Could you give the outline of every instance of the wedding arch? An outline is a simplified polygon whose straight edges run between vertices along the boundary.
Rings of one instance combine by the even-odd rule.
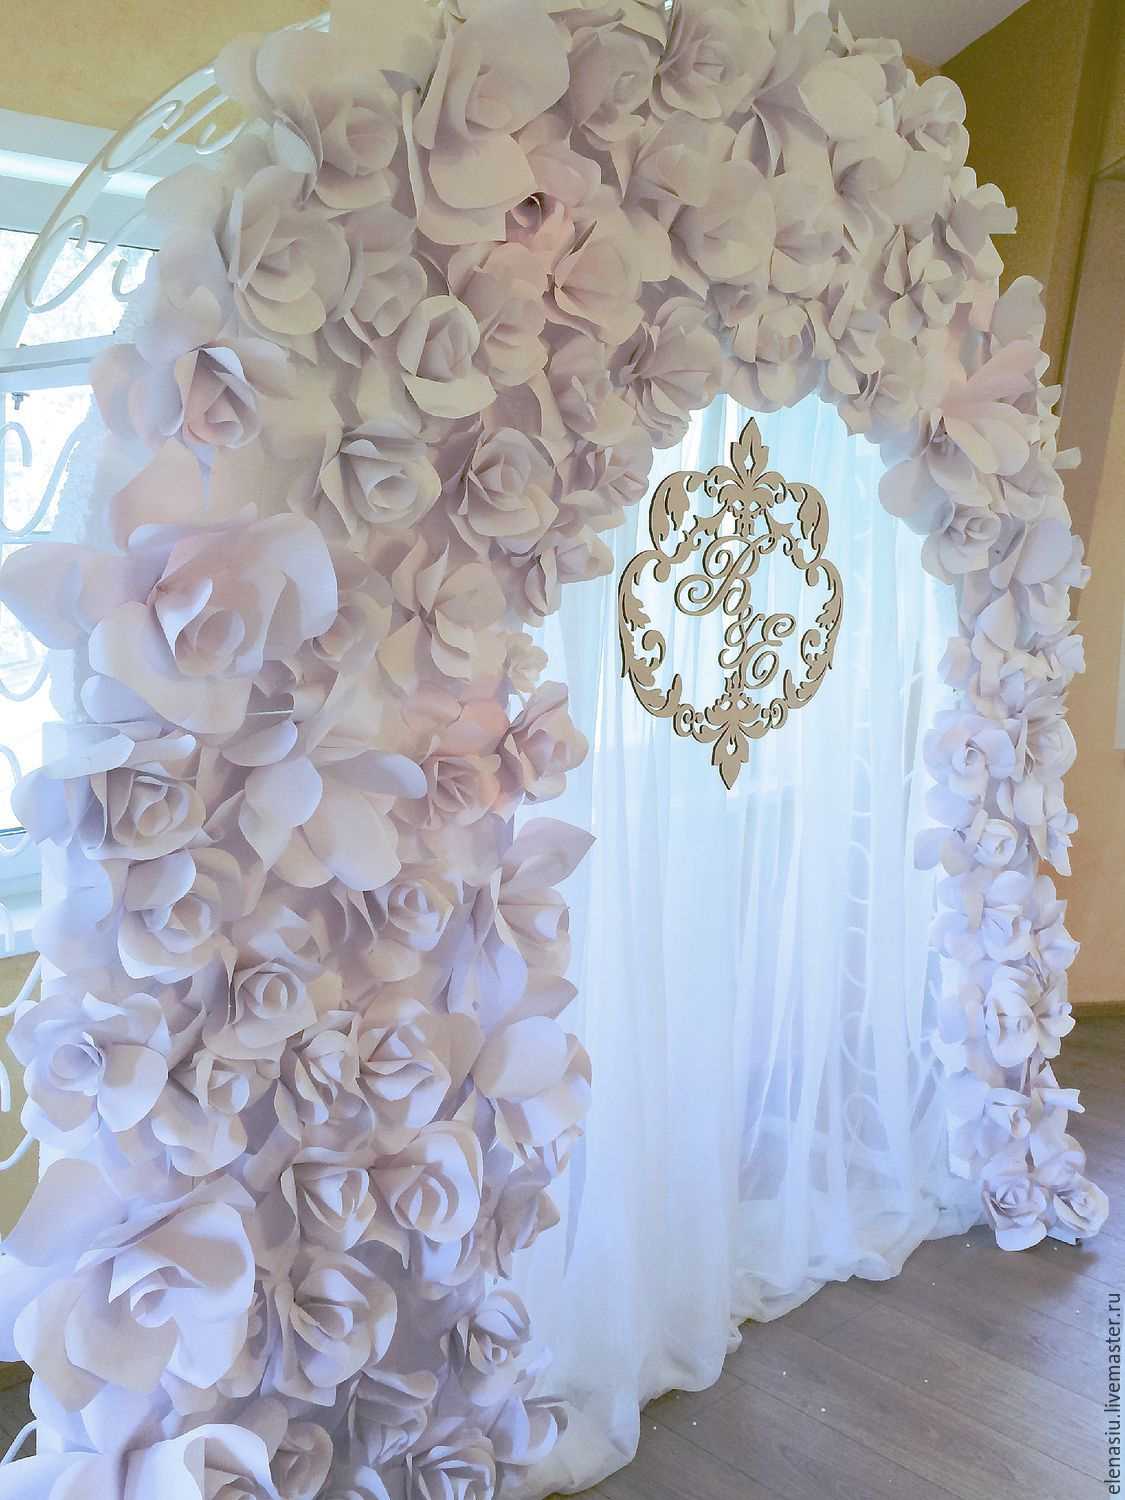
[[[74,652],[81,707],[62,754],[22,783],[17,810],[64,886],[38,933],[49,978],[16,1018],[11,1046],[27,1071],[26,1127],[51,1161],[0,1259],[0,1321],[8,1354],[31,1365],[41,1452],[0,1471],[0,1495],[201,1498],[223,1483],[255,1500],[484,1500],[549,1454],[565,1421],[511,1278],[513,1259],[557,1218],[549,1192],[580,1133],[592,1082],[588,1055],[558,1021],[569,1000],[567,904],[557,888],[591,843],[586,833],[540,813],[587,749],[529,631],[558,607],[562,587],[608,571],[603,533],[648,493],[653,459],[720,390],[767,412],[817,393],[884,454],[883,505],[926,538],[924,565],[955,590],[960,626],[942,667],[955,699],[927,740],[935,826],[919,856],[944,871],[933,941],[944,962],[951,1155],[1006,1249],[1095,1234],[1106,1210],[1066,1124],[1078,1097],[1055,1080],[1073,947],[1047,866],[1067,871],[1065,688],[1082,663],[1067,596],[1086,576],[1063,499],[1038,287],[1022,278],[1001,294],[993,235],[1014,228],[1014,213],[967,168],[963,100],[948,79],[914,80],[895,42],[857,39],[816,0],[625,0],[604,9],[549,0],[446,0],[423,80],[371,67],[332,34],[303,28],[236,42],[217,61],[216,78],[250,120],[214,157],[155,188],[148,207],[164,228],[129,337],[101,359],[93,381],[107,428],[108,544],[64,543],[15,553],[0,575],[1,598],[53,650]]]

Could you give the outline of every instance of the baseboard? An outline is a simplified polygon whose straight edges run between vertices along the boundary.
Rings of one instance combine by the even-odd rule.
[[[6,1362],[0,1362],[0,1392],[28,1383],[31,1378],[31,1371],[27,1365],[21,1362],[10,1363]]]
[[[1105,1019],[1116,1019],[1125,1018],[1125,1000],[1101,1002],[1092,1001],[1080,1002],[1072,1002],[1071,1008],[1076,1020]]]

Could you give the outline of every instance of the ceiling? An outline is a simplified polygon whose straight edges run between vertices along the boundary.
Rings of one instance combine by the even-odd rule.
[[[839,0],[839,7],[855,36],[898,38],[906,53],[932,66],[939,66],[1018,9],[1025,0]]]

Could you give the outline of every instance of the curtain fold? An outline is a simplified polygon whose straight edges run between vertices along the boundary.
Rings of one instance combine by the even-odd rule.
[[[754,747],[732,793],[725,790],[704,746],[675,738],[670,723],[646,715],[618,674],[616,575],[648,537],[645,501],[615,535],[615,575],[570,590],[542,636],[554,676],[570,683],[573,716],[592,738],[590,755],[550,814],[593,829],[598,843],[570,884],[578,997],[566,1019],[591,1052],[597,1080],[588,1131],[560,1205],[566,1232],[541,1238],[527,1259],[522,1283],[537,1330],[556,1353],[552,1385],[575,1405],[573,1426],[547,1467],[531,1475],[522,1497],[591,1484],[632,1457],[642,1403],[669,1388],[701,1389],[715,1380],[741,1320],[779,1317],[833,1279],[892,1277],[921,1239],[962,1230],[978,1216],[978,1194],[948,1173],[939,1063],[930,1045],[939,979],[927,936],[934,903],[933,875],[913,869],[913,835],[925,822],[921,739],[942,694],[937,665],[955,624],[952,594],[921,571],[918,539],[877,505],[881,461],[874,447],[848,436],[835,411],[812,396],[793,409],[758,418],[775,470],[821,489],[832,516],[828,552],[844,579],[844,620],[833,669],[813,701]],[[718,619],[688,620],[663,592],[650,607],[668,642],[668,659],[701,705],[717,691]],[[725,397],[697,416],[683,445],[660,455],[653,476],[720,463],[749,413]],[[754,581],[754,594],[774,608],[802,607],[799,575],[774,559]]]

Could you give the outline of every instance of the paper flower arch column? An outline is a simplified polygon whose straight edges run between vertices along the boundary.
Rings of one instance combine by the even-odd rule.
[[[1060,782],[1073,757],[1064,693],[1082,658],[1067,600],[1085,574],[1063,500],[1037,287],[1021,279],[1001,295],[993,234],[1012,230],[1015,214],[965,166],[964,101],[946,79],[917,84],[893,42],[857,40],[815,0],[630,0],[606,10],[532,0],[450,0],[419,78],[378,70],[339,38],[305,30],[235,42],[219,61],[219,77],[253,123],[218,159],[155,190],[166,238],[141,294],[139,326],[97,369],[96,396],[129,476],[109,500],[112,550],[65,544],[14,555],[0,579],[2,598],[50,647],[76,652],[84,713],[61,757],[24,781],[18,813],[65,872],[66,893],[38,934],[52,976],[12,1032],[28,1085],[27,1126],[53,1158],[0,1263],[0,1319],[7,1355],[28,1360],[47,1451],[2,1473],[0,1495],[160,1500],[484,1500],[551,1450],[564,1420],[510,1277],[514,1257],[557,1218],[548,1190],[583,1125],[590,1060],[557,1019],[569,1002],[567,906],[558,889],[591,840],[541,811],[587,748],[530,635],[570,584],[610,568],[603,533],[646,493],[652,459],[720,389],[760,411],[818,392],[885,452],[884,504],[927,537],[925,565],[957,590],[961,628],[943,663],[955,700],[927,740],[935,827],[921,854],[944,868],[935,944],[946,960],[945,1038],[961,1061],[949,1085],[953,1152],[1007,1249],[1095,1233],[1106,1208],[1066,1127],[1077,1100],[1051,1070],[1070,1021],[1064,977],[1074,951],[1046,865],[1065,870],[1071,830]]]

